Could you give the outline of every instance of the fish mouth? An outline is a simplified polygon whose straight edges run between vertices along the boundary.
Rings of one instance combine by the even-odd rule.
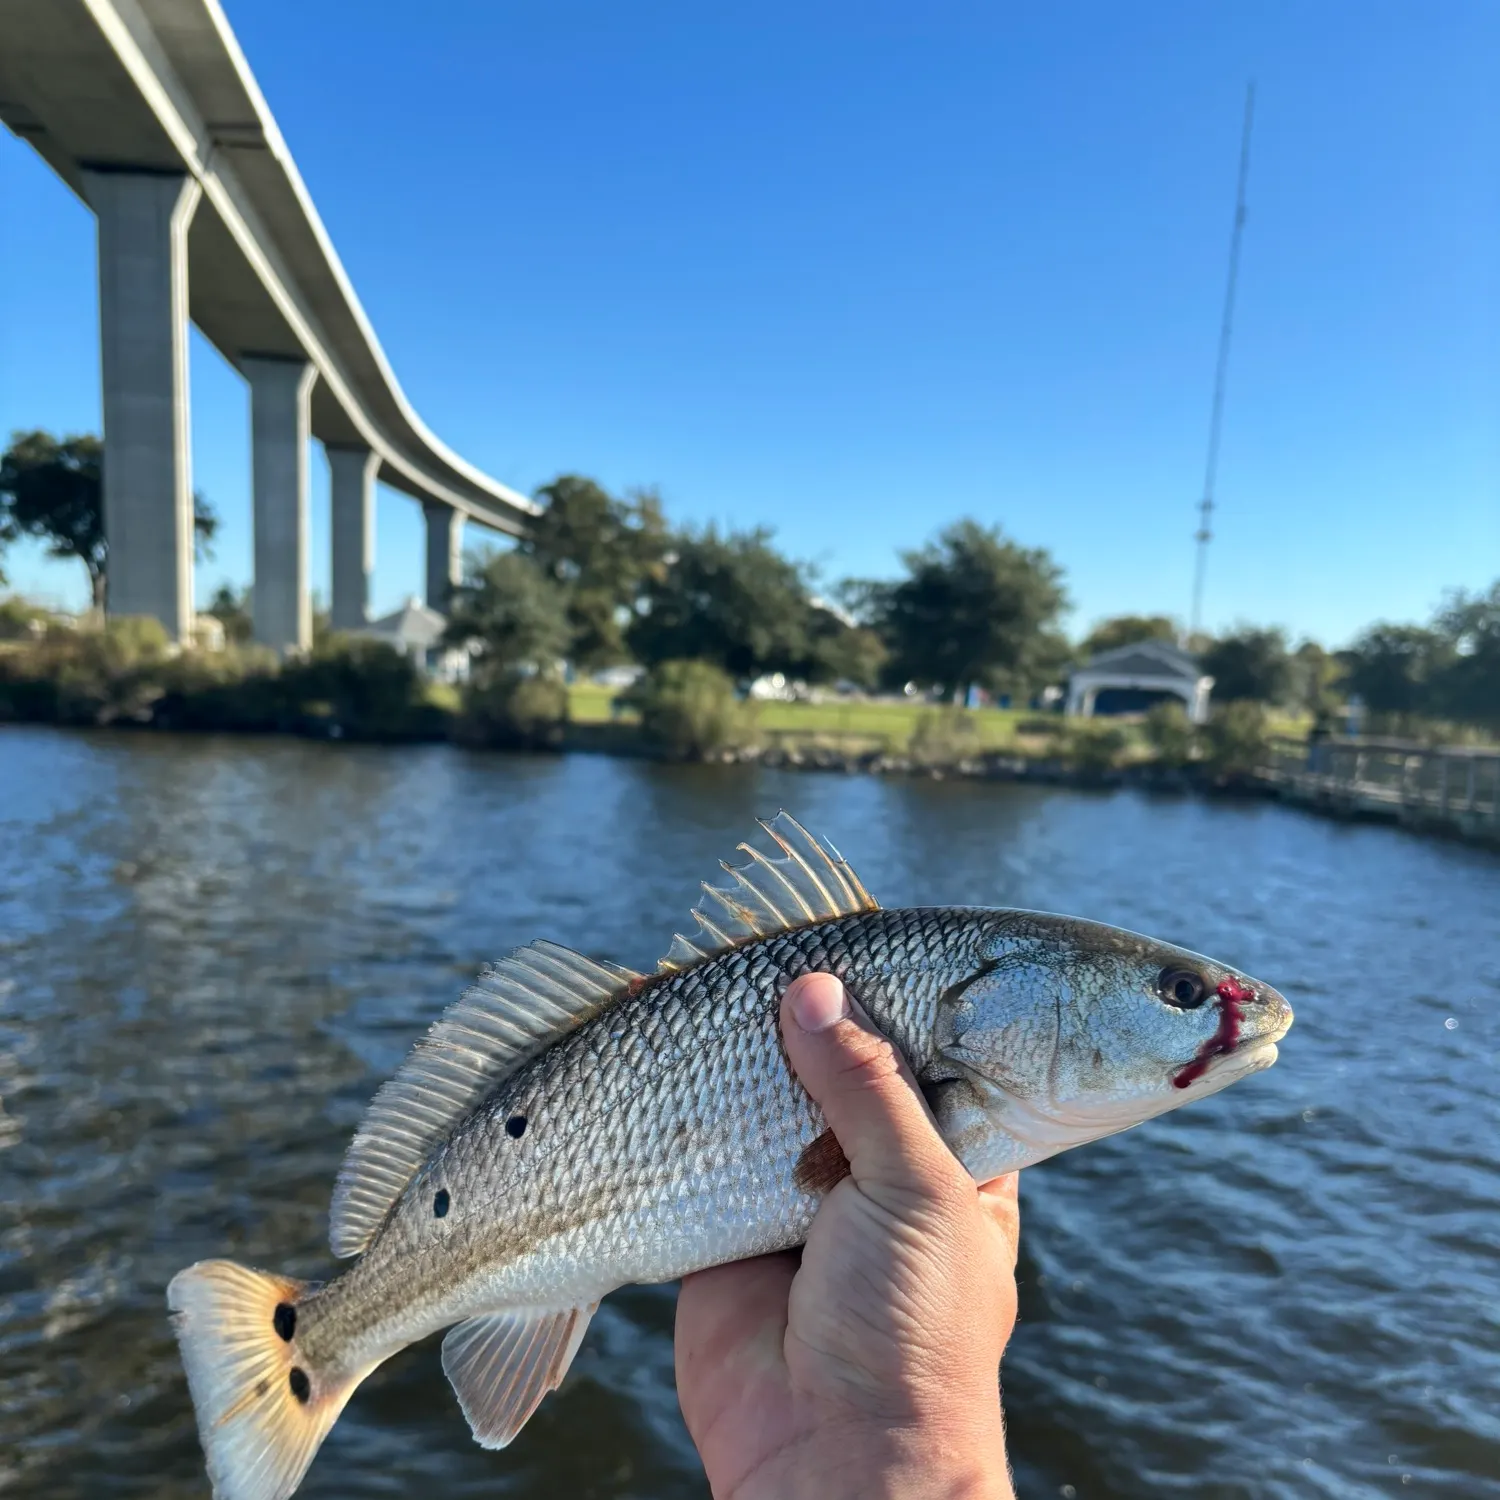
[[[1278,1057],[1277,1044],[1290,1028],[1294,1018],[1290,1006],[1280,994],[1266,986],[1254,987],[1230,976],[1217,988],[1219,1019],[1215,1034],[1201,1045],[1193,1060],[1172,1072],[1171,1085],[1181,1091],[1212,1077],[1215,1088],[1272,1065]]]

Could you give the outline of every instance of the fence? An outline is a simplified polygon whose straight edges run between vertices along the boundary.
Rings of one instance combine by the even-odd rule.
[[[1307,742],[1275,739],[1260,774],[1290,800],[1316,804],[1346,815],[1382,817],[1409,823],[1436,826],[1464,836],[1500,841],[1500,750],[1451,747],[1427,748],[1394,741],[1362,740]]]

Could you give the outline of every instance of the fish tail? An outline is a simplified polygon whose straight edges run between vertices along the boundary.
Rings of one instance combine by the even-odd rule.
[[[319,1369],[298,1351],[297,1308],[312,1289],[308,1283],[247,1268],[226,1260],[198,1262],[179,1273],[168,1287],[168,1301],[188,1380],[215,1500],[282,1500],[291,1495],[362,1375],[350,1376]]]

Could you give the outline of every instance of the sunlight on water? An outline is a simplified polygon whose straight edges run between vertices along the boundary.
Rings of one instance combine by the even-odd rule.
[[[1021,1494],[1095,1500],[1158,1497],[1500,1497],[1500,1184],[1494,1123],[1500,1096],[1500,859],[1383,830],[1330,824],[1268,806],[978,784],[898,781],[457,752],[1,730],[0,742],[0,1487],[11,1495],[185,1497],[208,1492],[162,1298],[167,1279],[189,1260],[219,1254],[309,1277],[328,1274],[325,1211],[337,1164],[365,1101],[481,961],[539,935],[635,966],[649,965],[753,816],[784,805],[838,844],[884,904],[985,903],[1061,909],[1147,931],[1223,958],[1281,987],[1299,1016],[1275,1069],[1173,1116],[1030,1170],[1023,1179],[1022,1321],[1003,1374]],[[503,1455],[474,1447],[429,1343],[398,1357],[361,1387],[308,1477],[307,1496],[704,1496],[672,1388],[670,1289],[634,1288],[605,1303],[566,1386]]]

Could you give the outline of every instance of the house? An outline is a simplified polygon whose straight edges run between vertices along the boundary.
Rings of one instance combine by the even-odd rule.
[[[374,620],[367,627],[351,633],[362,638],[382,641],[413,661],[420,670],[441,681],[453,683],[466,680],[469,674],[470,654],[465,648],[444,647],[441,641],[448,622],[444,615],[430,608],[415,596],[409,596],[404,605],[392,613]]]
[[[1122,646],[1098,654],[1070,676],[1065,713],[1084,717],[1144,711],[1156,703],[1175,697],[1183,703],[1191,723],[1207,722],[1213,678],[1203,674],[1195,657],[1167,641],[1153,640]]]

